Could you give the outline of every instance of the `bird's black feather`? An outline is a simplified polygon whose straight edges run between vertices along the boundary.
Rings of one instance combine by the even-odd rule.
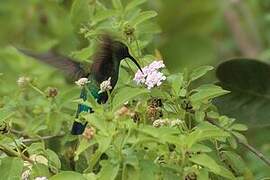
[[[52,51],[51,51],[44,53],[36,53],[29,50],[18,48],[17,49],[25,55],[29,56],[35,59],[45,63],[54,67],[60,70],[65,73],[68,77],[70,77],[74,80],[76,80],[80,78],[85,77],[87,76],[88,72],[86,72],[82,66],[82,64],[68,57],[61,55],[58,54]]]

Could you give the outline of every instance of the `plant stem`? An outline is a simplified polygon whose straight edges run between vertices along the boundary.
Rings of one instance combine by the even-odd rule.
[[[270,159],[269,159],[263,154],[261,152],[251,145],[247,143],[242,141],[241,139],[236,136],[229,130],[228,130],[221,126],[217,123],[216,119],[211,118],[206,116],[206,120],[210,123],[223,130],[231,134],[237,141],[237,142],[250,151],[264,162],[269,166],[270,166]]]
[[[0,150],[2,151],[7,155],[12,157],[16,156],[14,157],[21,157],[22,159],[31,163],[34,163],[34,161],[27,157],[22,153],[19,153],[12,149],[4,146],[2,145],[0,145]]]
[[[22,142],[24,143],[28,143],[33,142],[46,140],[58,137],[61,137],[65,135],[64,132],[63,134],[55,135],[48,136],[44,136],[36,138],[23,139]]]
[[[39,93],[40,94],[45,97],[46,96],[45,93],[31,83],[29,83],[29,86]]]

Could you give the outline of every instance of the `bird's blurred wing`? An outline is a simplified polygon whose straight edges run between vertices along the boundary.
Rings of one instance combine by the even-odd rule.
[[[70,77],[74,80],[76,80],[83,77],[86,77],[88,73],[86,72],[81,63],[78,62],[68,57],[63,56],[51,51],[44,53],[36,53],[29,50],[17,48],[17,50],[25,55],[33,58],[40,61],[52,66],[60,70],[65,73],[68,77]]]

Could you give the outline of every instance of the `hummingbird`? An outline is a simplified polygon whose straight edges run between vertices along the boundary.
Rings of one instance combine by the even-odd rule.
[[[100,84],[104,81],[110,78],[111,88],[110,92],[113,90],[118,80],[119,70],[120,65],[121,61],[128,58],[137,66],[139,70],[143,73],[143,72],[139,64],[134,57],[130,54],[127,46],[123,43],[119,41],[115,40],[109,35],[103,35],[97,51],[93,56],[93,63],[86,68],[83,64],[76,61],[68,57],[63,56],[51,51],[44,53],[36,53],[23,49],[17,49],[24,54],[38,60],[53,66],[61,70],[65,73],[72,77],[72,79],[87,78],[89,82],[81,89],[80,96],[83,101],[87,101],[89,96],[93,96],[99,104],[104,104],[108,100],[108,96],[107,92],[100,92]],[[78,135],[83,134],[88,122],[82,123],[75,120],[72,127],[71,132],[72,135]],[[78,104],[76,115],[76,119],[79,117],[80,113],[85,112],[94,113],[94,110],[90,106],[83,104]]]

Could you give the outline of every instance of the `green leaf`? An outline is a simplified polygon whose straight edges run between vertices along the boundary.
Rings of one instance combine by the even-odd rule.
[[[23,161],[20,159],[16,157],[6,157],[2,159],[1,160],[0,169],[1,179],[10,180],[17,180],[21,179],[21,175],[23,168]]]
[[[97,175],[93,173],[88,173],[90,174],[84,174],[84,178],[85,176],[87,180],[97,180]]]
[[[213,150],[207,146],[202,144],[197,143],[193,145],[190,149],[191,152],[197,152],[195,153],[200,152],[210,152]]]
[[[50,180],[88,180],[81,174],[76,172],[68,171],[64,171],[60,173],[51,177]]]
[[[142,159],[138,162],[140,162],[140,177],[139,179],[156,180],[156,175],[158,172],[158,166],[150,160],[144,159]]]
[[[48,167],[46,165],[38,163],[37,163],[32,166],[31,175],[33,177],[43,177],[41,176],[49,177],[50,175],[50,173]]]
[[[124,9],[123,8],[123,6],[121,0],[112,0],[113,7],[118,10]]]
[[[145,11],[143,12],[142,12],[135,18],[131,20],[130,25],[135,27],[143,22],[156,16],[157,16],[157,13],[154,11]]]
[[[101,170],[98,174],[98,179],[101,180],[114,180],[116,177],[118,173],[120,165],[118,164],[112,164],[108,161],[102,161],[101,164]]]
[[[231,91],[231,93],[221,97],[215,99],[214,104],[218,107],[221,114],[224,114],[230,117],[236,118],[238,122],[242,122],[250,126],[259,128],[269,124],[270,110],[270,85],[269,81],[270,73],[270,65],[266,63],[257,60],[251,59],[247,59],[243,58],[241,59],[233,59],[225,62],[219,65],[216,72],[216,76],[220,82],[218,83],[225,89]]]
[[[74,161],[75,160],[76,162],[79,158],[79,155],[91,146],[95,144],[95,142],[93,141],[89,142],[87,139],[83,138],[80,142],[78,147],[75,153]]]
[[[238,144],[237,143],[236,139],[233,137],[228,137],[228,141],[230,145],[233,149],[236,149]]]
[[[53,151],[49,149],[46,149],[46,153],[49,164],[49,166],[57,169],[57,170],[61,168],[61,163],[59,159],[57,154]]]
[[[117,15],[117,11],[113,10],[99,10],[101,11],[97,11],[97,12],[94,16],[92,20],[95,24],[102,21],[106,19],[114,16]]]
[[[85,117],[90,124],[98,130],[99,130],[103,133],[102,134],[109,136],[110,130],[108,127],[108,122],[106,122],[106,120],[102,117],[100,117],[100,114],[94,113],[89,114],[89,113],[83,116],[84,117]]]
[[[199,165],[203,166],[207,168],[212,172],[223,177],[230,179],[235,179],[234,175],[228,170],[225,168],[217,164],[214,159],[213,159],[209,156],[205,154],[200,154],[198,155],[194,155],[194,156],[190,158],[190,162],[191,161]]]
[[[198,79],[203,76],[209,71],[215,69],[211,66],[202,66],[197,68],[196,68],[191,72],[190,77],[190,81],[193,81]]]
[[[201,111],[197,110],[199,111],[195,111],[195,120],[198,122],[200,122],[204,121],[205,117],[205,112]]]
[[[231,127],[232,130],[241,131],[247,131],[248,129],[248,127],[246,125],[242,124],[233,124]]]
[[[220,87],[215,85],[210,84],[208,85],[203,85],[198,88],[194,90],[193,91],[197,92],[190,96],[190,100],[194,103],[202,102],[210,100],[219,96],[225,95],[226,94],[230,92],[226,90],[225,90]]]
[[[222,154],[226,160],[226,164],[229,164],[232,169],[235,169],[233,170],[239,174],[237,175],[243,175],[243,174],[247,168],[246,164],[245,163],[241,157],[237,154],[231,151],[222,151]]]
[[[125,8],[125,11],[129,11],[146,2],[146,0],[133,0],[127,4]]]
[[[226,138],[230,136],[230,134],[220,129],[215,126],[210,124],[210,123],[203,122],[199,124],[194,131],[187,135],[184,142],[188,142],[187,143],[188,148],[192,147],[193,145],[194,144],[201,141],[212,139]]]
[[[45,151],[45,147],[44,143],[37,142],[39,143],[33,143],[27,148],[27,152],[31,155],[36,154],[41,154]]]
[[[238,138],[238,140],[242,143],[248,144],[248,142],[245,136],[242,134],[234,131],[233,134],[234,135]]]
[[[126,88],[121,88],[114,97],[113,100],[113,109],[115,110],[121,106],[126,102],[133,99],[138,96],[141,95],[145,94],[149,92],[147,89],[136,88],[130,87],[124,87]]]
[[[1,108],[0,115],[0,123],[2,123],[6,120],[8,119],[15,114],[15,113],[10,110],[2,109]]]
[[[177,73],[179,74],[175,74],[168,77],[167,80],[171,83],[172,89],[175,94],[177,97],[180,96],[180,93],[182,89],[181,89],[184,83],[184,74],[182,73]]]
[[[132,166],[126,166],[125,170],[126,174],[125,172],[126,176],[124,178],[128,179],[129,180],[141,180],[139,179],[140,173],[141,172],[137,169],[136,169]]]
[[[197,175],[197,180],[209,180],[209,174],[207,170],[203,169],[202,168],[199,172],[198,177]]]
[[[112,137],[97,135],[96,134],[96,138],[98,143],[98,148],[94,154],[90,156],[90,161],[88,169],[85,170],[85,172],[87,172],[92,171],[92,170],[100,158],[103,153],[108,149],[112,141]]]
[[[90,10],[89,5],[87,0],[75,0],[72,5],[71,10],[71,21],[75,27],[76,26],[78,28],[84,23],[88,22],[90,19]]]

